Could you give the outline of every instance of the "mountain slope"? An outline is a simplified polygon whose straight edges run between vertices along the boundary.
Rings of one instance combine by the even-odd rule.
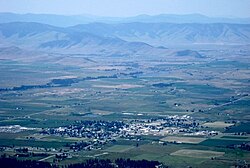
[[[37,50],[43,50],[56,51],[63,50],[69,52],[73,52],[82,51],[91,53],[96,52],[106,52],[110,54],[115,53],[135,53],[139,51],[148,52],[146,51],[155,49],[151,46],[142,42],[127,42],[118,38],[114,37],[103,37],[86,32],[75,31],[71,29],[67,28],[62,28],[48,25],[44,24],[29,22],[14,22],[10,23],[0,24],[0,41],[6,45],[4,46],[17,46],[23,48]]]
[[[246,24],[227,24],[223,23],[203,24],[184,24],[162,23],[132,23],[114,24],[92,23],[93,24],[78,25],[70,28],[75,31],[86,32],[93,34],[100,35],[98,36],[115,37],[120,38],[127,41],[138,41],[147,43],[153,45],[163,45],[165,46],[173,44],[231,44],[250,44],[250,25]]]
[[[187,44],[239,44],[250,44],[250,25],[244,24],[181,24],[159,23],[134,23],[112,24],[95,23],[75,26],[65,28],[53,26],[45,24],[30,22],[14,22],[10,23],[0,24],[0,47],[16,46],[27,51],[36,50],[34,51],[61,53],[68,54],[78,54],[80,53],[105,56],[137,56],[135,57],[141,56],[151,58],[157,57],[174,56],[181,58],[186,57],[203,58],[204,56],[195,51],[185,50],[179,52],[167,49],[168,46]],[[155,47],[157,46],[166,46],[164,47]]]

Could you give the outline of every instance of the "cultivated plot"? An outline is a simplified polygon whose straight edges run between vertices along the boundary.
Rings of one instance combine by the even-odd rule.
[[[179,150],[170,154],[170,155],[179,156],[189,157],[200,158],[206,158],[219,157],[224,155],[226,153],[222,152],[213,151],[205,150],[196,150],[186,149],[183,149]]]
[[[197,144],[207,139],[205,138],[196,137],[192,137],[176,136],[167,136],[169,137],[162,138],[161,141],[163,141],[175,143],[184,143]]]

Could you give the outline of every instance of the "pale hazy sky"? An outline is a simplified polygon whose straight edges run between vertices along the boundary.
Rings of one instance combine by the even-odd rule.
[[[78,14],[88,14],[102,16],[133,16],[143,14],[153,15],[160,14],[185,14],[198,13],[203,14],[209,16],[220,16],[243,17],[250,17],[250,0],[0,0],[0,12],[28,13],[38,13],[61,14],[71,15]]]

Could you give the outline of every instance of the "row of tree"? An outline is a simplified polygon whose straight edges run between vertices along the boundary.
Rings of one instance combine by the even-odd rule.
[[[162,166],[158,161],[138,160],[134,160],[126,159],[119,158],[121,159],[116,159],[113,163],[111,160],[107,159],[106,160],[102,159],[89,159],[82,163],[72,164],[64,166],[62,167],[67,168],[148,168],[164,167],[166,166]],[[1,167],[6,168],[61,168],[57,165],[54,165],[47,162],[41,162],[33,160],[17,160],[16,158],[12,158],[4,156],[1,156],[0,161],[0,163]]]

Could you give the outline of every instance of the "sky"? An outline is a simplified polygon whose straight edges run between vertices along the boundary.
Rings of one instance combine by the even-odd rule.
[[[197,13],[212,17],[250,17],[250,0],[0,0],[0,12],[27,13],[53,14],[74,15],[88,14],[92,15],[101,16],[123,17],[134,16],[144,14],[150,15],[167,14],[192,14]]]

